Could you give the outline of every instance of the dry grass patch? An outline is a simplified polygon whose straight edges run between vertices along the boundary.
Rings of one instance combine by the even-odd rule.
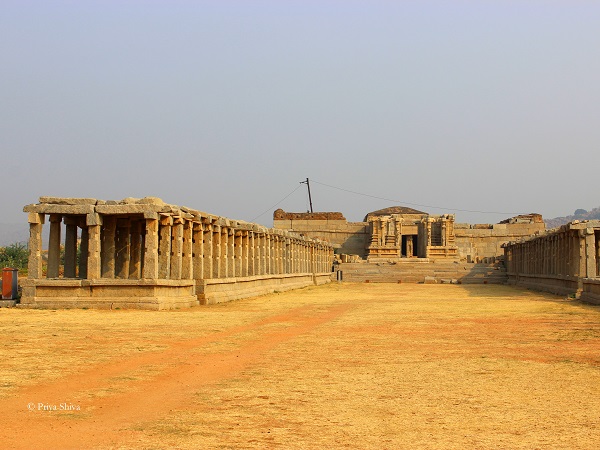
[[[600,309],[551,296],[502,286],[401,285],[368,283],[332,285],[176,312],[0,310],[0,330],[9,344],[1,349],[0,360],[8,362],[7,370],[1,371],[5,410],[15,407],[18,420],[0,435],[19,448],[15,435],[21,425],[45,437],[24,444],[54,443],[64,435],[62,444],[103,448],[376,448],[595,448],[600,440]],[[81,402],[82,412],[63,419],[23,411],[26,397],[55,391]],[[61,426],[68,426],[72,433],[61,435]]]

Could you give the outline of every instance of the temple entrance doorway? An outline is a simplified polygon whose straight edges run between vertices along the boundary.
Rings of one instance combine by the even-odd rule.
[[[418,255],[417,251],[418,251],[418,235],[402,235],[401,252],[401,257],[417,257]]]

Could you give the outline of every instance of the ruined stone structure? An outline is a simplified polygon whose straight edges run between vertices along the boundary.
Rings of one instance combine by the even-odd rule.
[[[316,238],[332,243],[337,253],[353,255],[357,255],[362,258],[366,258],[366,243],[369,238],[368,224],[365,222],[348,222],[341,212],[294,213],[285,212],[281,208],[274,212],[273,218],[274,228],[281,230],[290,230],[308,237]]]
[[[293,231],[309,237],[314,237],[326,240],[332,243],[336,249],[336,253],[356,256],[370,261],[393,260],[401,261],[417,258],[434,260],[447,259],[456,259],[470,263],[489,262],[504,256],[503,244],[524,237],[528,237],[545,230],[544,222],[539,214],[517,216],[496,224],[466,224],[456,223],[454,214],[434,215],[404,207],[392,207],[368,213],[363,222],[348,222],[340,212],[316,213],[289,213],[280,209],[274,212],[274,228]]]
[[[508,242],[532,236],[545,231],[545,224],[540,214],[530,214],[513,217],[496,224],[472,224],[458,223],[454,224],[455,241],[459,251],[459,256],[469,262],[480,262],[500,257],[504,254],[503,245]]]
[[[364,220],[369,224],[370,240],[367,246],[367,260],[372,261],[382,258],[386,259],[395,258],[456,258],[458,249],[455,244],[454,233],[454,215],[431,216],[426,213],[409,208],[401,207],[392,207],[369,213]]]
[[[26,206],[30,227],[28,278],[23,281],[22,305],[34,307],[78,307],[164,309],[216,302],[329,282],[334,250],[330,244],[283,230],[268,229],[259,225],[212,215],[191,209],[166,204],[158,198],[126,199],[119,201],[103,201],[94,199],[41,197],[39,203]],[[43,270],[42,228],[47,218],[50,226],[46,271]],[[64,249],[61,244],[64,232]]]
[[[533,237],[516,242],[507,243],[504,247],[505,253],[505,262],[507,269],[509,283],[564,295],[574,294],[580,295],[582,300],[593,303],[600,303],[600,220],[580,222],[576,221]]]

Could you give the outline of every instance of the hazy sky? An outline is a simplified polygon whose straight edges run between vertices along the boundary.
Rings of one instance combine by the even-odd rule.
[[[496,222],[517,213],[538,212],[549,218],[600,206],[600,1],[306,1],[84,1],[48,1],[2,0],[0,7],[0,80],[1,222],[26,222],[22,207],[44,195],[114,199],[149,196],[235,219],[255,220],[271,227],[274,205],[291,193],[279,206],[288,211],[306,211],[308,204],[303,179],[310,177],[314,210],[343,212],[349,220],[360,220],[367,212],[400,203],[433,213],[456,213],[458,222]],[[384,200],[353,194],[329,186],[388,199]]]

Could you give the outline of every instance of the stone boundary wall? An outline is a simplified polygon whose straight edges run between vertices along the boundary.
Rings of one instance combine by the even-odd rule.
[[[155,197],[110,201],[82,198],[41,197],[39,203],[25,206],[30,226],[28,278],[23,281],[22,306],[50,308],[83,307],[112,308],[167,309],[212,303],[328,282],[334,254],[331,244],[287,231],[266,228],[256,224],[228,219],[188,208],[170,205]],[[42,230],[47,218],[50,228],[46,269],[43,271]],[[60,245],[64,231],[64,248]]]
[[[455,238],[455,242],[458,248],[458,254],[461,259],[465,259],[469,262],[480,262],[497,258],[504,255],[503,245],[509,242],[528,237],[545,231],[545,224],[541,222],[528,223],[517,222],[513,223],[485,224],[477,224],[455,223],[454,228]]]
[[[600,221],[590,221],[580,222],[576,221],[536,236],[516,242],[511,242],[504,245],[505,261],[509,283],[562,295],[570,295],[581,296],[582,300],[594,302],[600,299],[600,272],[599,268],[600,254]]]
[[[332,244],[338,253],[354,255],[358,255],[362,258],[366,258],[367,247],[370,237],[368,223],[364,222],[348,222],[345,218],[342,213],[336,212],[314,213],[287,213],[280,209],[274,212],[273,220],[274,228],[280,230],[288,230],[308,237],[326,241]]]

